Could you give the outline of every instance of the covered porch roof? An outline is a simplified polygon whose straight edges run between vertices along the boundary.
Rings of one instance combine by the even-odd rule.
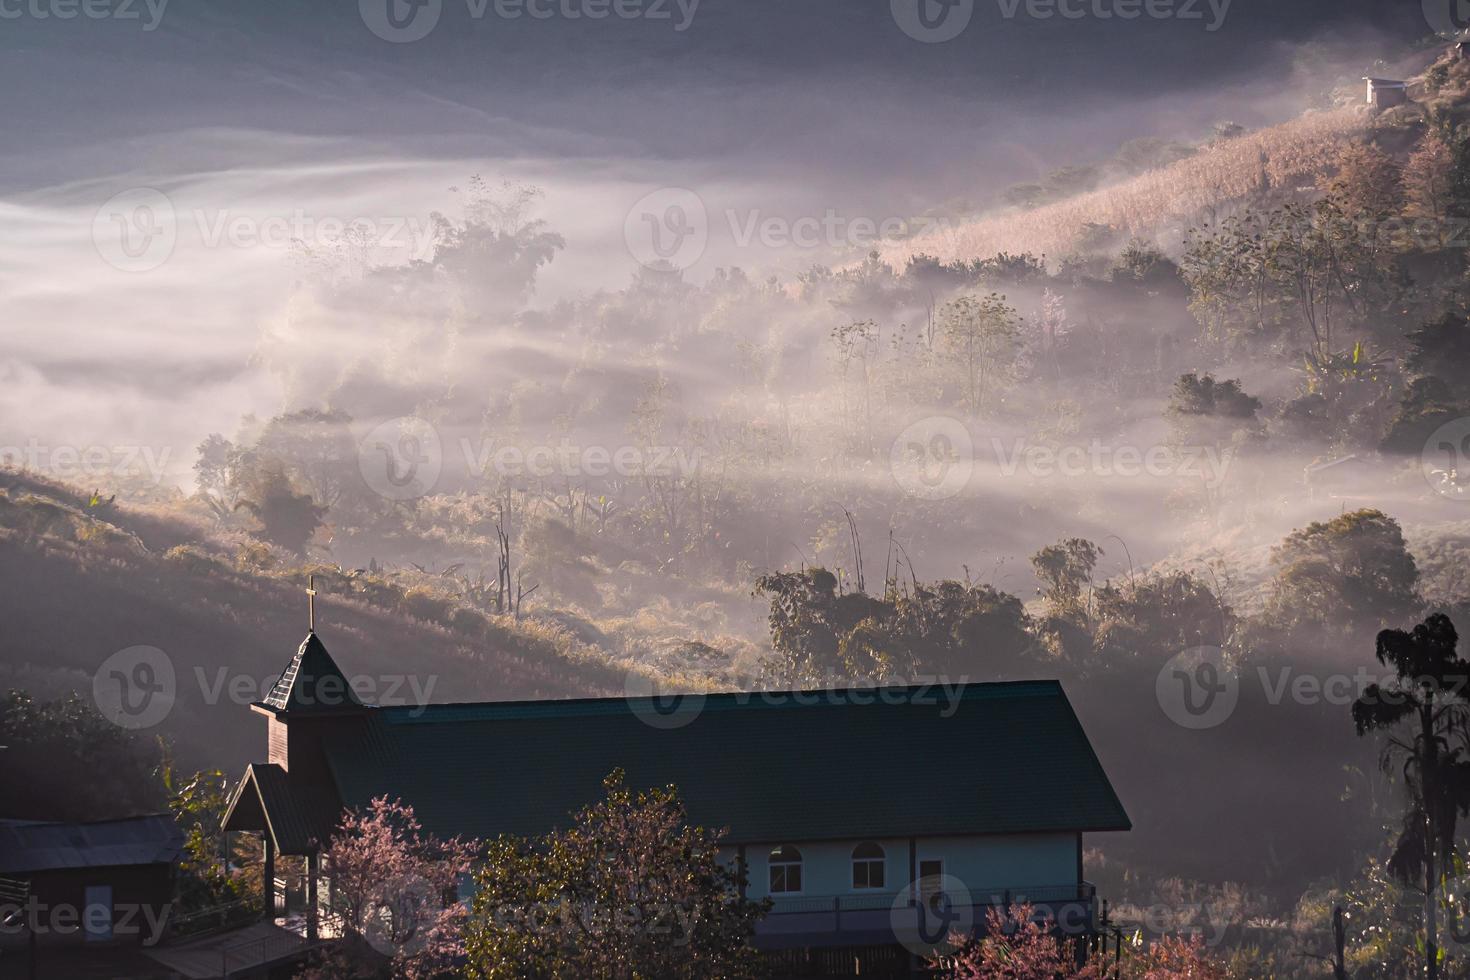
[[[274,763],[259,763],[248,766],[230,801],[222,826],[224,830],[262,833],[268,835],[278,853],[288,855],[307,855],[317,852],[330,837],[339,820],[342,808],[334,788],[317,785],[302,785],[302,780],[292,781],[286,770]]]

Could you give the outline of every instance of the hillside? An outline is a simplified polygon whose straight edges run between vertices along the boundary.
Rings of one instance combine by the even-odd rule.
[[[176,700],[157,725],[147,724],[142,733],[166,736],[183,764],[233,767],[258,756],[263,746],[260,719],[247,710],[290,660],[307,629],[305,576],[316,574],[318,631],[347,675],[365,686],[366,699],[402,703],[568,696],[622,691],[624,673],[556,627],[483,614],[452,597],[452,592],[380,573],[346,572],[325,564],[299,568],[273,566],[263,550],[229,554],[223,542],[182,521],[115,506],[98,506],[57,484],[0,471],[0,616],[7,625],[0,655],[0,689],[19,688],[47,698],[72,689],[90,697],[98,670],[116,652],[140,645],[161,650],[172,669]],[[164,670],[153,680],[138,674],[138,682],[168,686]]]
[[[1386,69],[1408,79],[1414,104],[1375,114],[1364,102],[1361,87],[1347,82],[1336,92],[1334,108],[1310,110],[1287,122],[1238,136],[1213,140],[1185,159],[1120,182],[1030,209],[1006,211],[947,225],[879,249],[883,261],[900,269],[914,256],[926,255],[944,262],[969,262],[1002,253],[1030,253],[1055,259],[1089,251],[1085,237],[1089,229],[1105,234],[1109,240],[1152,240],[1169,253],[1177,248],[1191,224],[1223,217],[1237,203],[1247,199],[1285,200],[1314,191],[1325,167],[1349,143],[1371,133],[1392,150],[1407,149],[1411,141],[1393,138],[1395,130],[1416,130],[1430,112],[1460,117],[1470,88],[1470,67],[1445,53],[1426,67],[1424,54]]]
[[[913,255],[931,255],[945,262],[968,261],[1004,252],[1059,256],[1078,251],[1080,230],[1089,224],[1111,229],[1128,238],[1157,239],[1200,214],[1251,194],[1262,187],[1281,188],[1312,181],[1321,164],[1365,128],[1370,117],[1362,107],[1308,113],[1297,120],[1208,146],[1192,157],[1132,179],[1031,210],[988,217],[918,236],[880,251],[885,262],[900,268]]]

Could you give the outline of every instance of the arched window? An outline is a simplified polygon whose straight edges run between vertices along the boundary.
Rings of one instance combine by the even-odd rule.
[[[885,853],[882,847],[874,842],[865,842],[858,845],[852,852],[852,888],[857,889],[879,889],[885,887]]]
[[[769,859],[769,892],[773,895],[798,893],[802,892],[802,856],[799,850],[789,845],[781,845],[771,851]]]

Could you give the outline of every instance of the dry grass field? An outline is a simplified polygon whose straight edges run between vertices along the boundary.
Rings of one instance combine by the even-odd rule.
[[[966,261],[989,257],[1002,252],[1044,255],[1055,260],[1076,250],[1082,230],[1090,224],[1110,228],[1117,236],[1157,239],[1166,249],[1177,243],[1169,240],[1171,231],[1180,231],[1232,202],[1261,191],[1288,193],[1317,181],[1325,163],[1334,159],[1343,145],[1368,130],[1372,117],[1364,105],[1308,113],[1293,121],[1209,145],[1190,158],[1113,185],[1027,211],[1000,214],[887,244],[879,250],[884,261],[901,269],[912,255],[929,255],[944,261]]]

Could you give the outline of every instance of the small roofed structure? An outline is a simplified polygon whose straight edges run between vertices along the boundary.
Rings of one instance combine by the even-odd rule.
[[[175,869],[184,852],[184,837],[171,814],[154,815],[87,823],[47,823],[0,820],[0,878],[19,885],[24,895],[11,897],[10,917],[30,925],[36,916],[57,909],[74,910],[73,928],[47,928],[44,939],[155,943],[167,922],[173,895]]]
[[[1376,108],[1383,109],[1403,105],[1408,102],[1407,81],[1368,77],[1363,77],[1366,84],[1366,102]]]
[[[0,819],[0,873],[21,874],[65,869],[170,864],[180,859],[183,852],[183,837],[172,815],[166,813],[88,823],[56,823]]]

